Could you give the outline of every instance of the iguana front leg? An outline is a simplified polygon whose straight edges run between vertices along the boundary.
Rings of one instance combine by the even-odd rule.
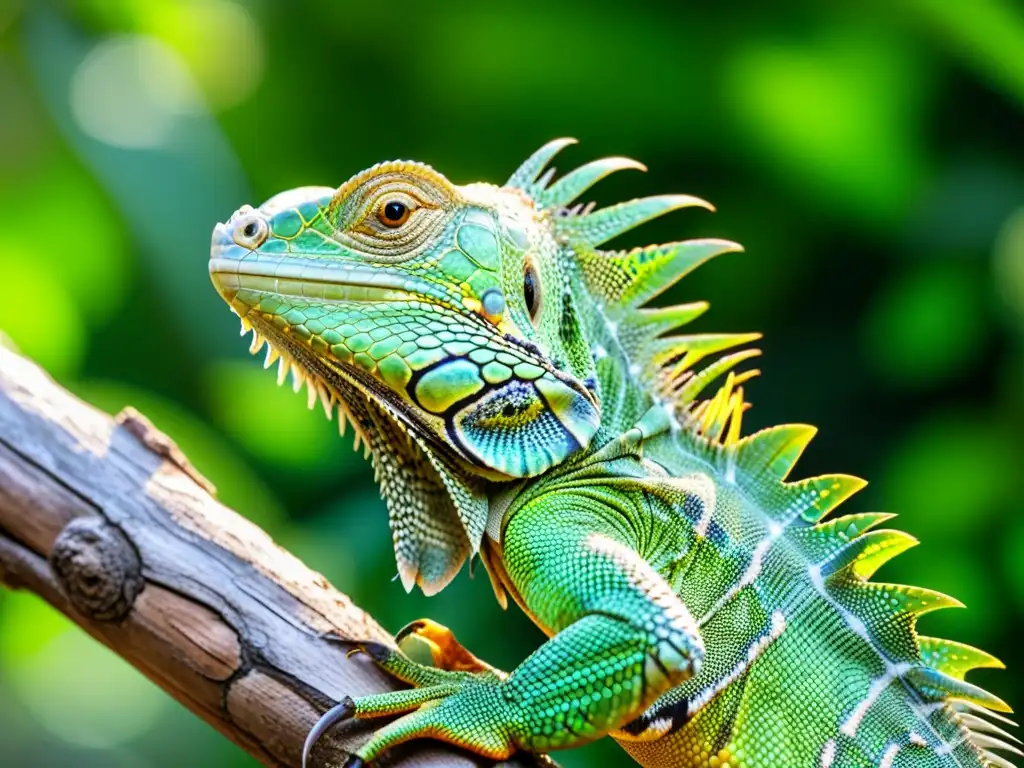
[[[407,713],[375,733],[349,761],[348,766],[363,766],[390,747],[411,739],[427,737],[448,741],[494,759],[503,759],[517,750],[540,752],[577,746],[616,730],[638,716],[663,692],[695,674],[703,658],[703,644],[691,615],[667,584],[635,550],[635,538],[625,519],[610,507],[591,498],[560,493],[539,497],[514,515],[505,530],[503,548],[506,572],[536,622],[554,635],[507,677],[495,672],[448,671],[414,663],[401,654],[382,647],[367,648],[384,669],[418,688],[356,699],[340,711],[358,718]]]

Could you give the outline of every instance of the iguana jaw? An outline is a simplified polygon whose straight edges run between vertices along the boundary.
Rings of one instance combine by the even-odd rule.
[[[296,335],[291,325],[280,324],[280,316],[261,313],[250,297],[262,294],[284,297],[314,297],[331,301],[369,304],[424,297],[395,288],[365,283],[381,282],[380,275],[364,270],[353,270],[349,273],[352,283],[337,282],[336,270],[297,265],[295,259],[279,262],[248,263],[236,259],[213,256],[210,262],[211,279],[220,294],[241,320],[241,334],[252,332],[251,354],[257,354],[266,346],[266,368],[277,362],[279,386],[290,374],[295,393],[306,385],[309,409],[319,401],[330,420],[337,410],[341,433],[349,422],[354,428],[356,449],[362,443],[367,451],[373,450],[370,408],[387,416],[422,450],[437,457],[450,467],[491,480],[508,480],[506,476],[468,463],[434,433],[417,409],[411,407],[394,391],[365,370],[355,365],[345,364],[329,355],[318,354],[309,343]],[[405,446],[388,446],[394,452],[405,450]]]
[[[227,240],[225,227],[217,226],[210,262],[211,278],[217,290],[241,320],[242,334],[253,333],[250,352],[255,354],[267,347],[265,368],[277,361],[279,385],[290,372],[296,393],[305,384],[311,409],[319,399],[329,420],[336,410],[341,433],[349,422],[354,426],[356,450],[361,441],[375,468],[375,474],[389,512],[399,576],[407,591],[419,584],[426,595],[439,591],[455,576],[465,559],[477,550],[487,514],[486,498],[480,487],[489,477],[480,467],[470,466],[423,421],[424,415],[368,371],[321,353],[277,313],[260,311],[259,296],[283,300],[315,296],[340,304],[382,304],[416,295],[380,282],[380,272],[368,277],[366,269],[351,269],[347,273],[351,282],[338,282],[335,269],[308,263],[302,259],[261,258]],[[426,525],[433,533],[426,539],[416,525]]]

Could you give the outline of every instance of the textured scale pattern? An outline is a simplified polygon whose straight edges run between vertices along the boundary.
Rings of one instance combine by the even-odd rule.
[[[980,649],[915,633],[919,615],[960,603],[929,589],[872,581],[879,568],[917,541],[885,526],[892,514],[835,512],[865,481],[840,474],[793,480],[789,476],[816,430],[788,424],[743,437],[744,386],[758,371],[740,367],[759,353],[747,346],[758,334],[684,334],[677,330],[707,310],[705,302],[655,308],[645,305],[706,260],[741,248],[724,240],[691,240],[619,251],[600,250],[604,243],[659,215],[708,203],[687,195],[658,195],[597,209],[575,201],[610,172],[644,167],[624,157],[592,161],[556,180],[549,162],[571,139],[542,146],[503,185],[456,185],[423,164],[401,161],[375,165],[336,188],[306,187],[277,195],[258,209],[245,206],[214,232],[210,269],[216,287],[268,358],[331,417],[352,425],[372,458],[391,523],[399,574],[407,589],[441,590],[469,557],[480,556],[502,605],[511,597],[550,638],[509,674],[493,669],[460,646],[448,630],[424,619],[399,633],[399,648],[361,646],[383,669],[414,687],[343,702],[326,714],[307,740],[307,756],[325,729],[346,718],[392,717],[347,763],[364,766],[398,743],[420,737],[440,738],[497,759],[520,749],[538,752],[567,748],[610,734],[642,765],[741,768],[795,765],[821,768],[1011,766],[1006,754],[1020,754],[1004,702],[964,679],[971,669],[1002,665]]]

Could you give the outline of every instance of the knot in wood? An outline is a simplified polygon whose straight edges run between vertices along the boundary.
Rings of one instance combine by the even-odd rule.
[[[135,549],[119,529],[99,517],[82,517],[71,521],[61,532],[56,539],[50,555],[50,564],[63,591],[77,611],[97,621],[114,622],[126,617],[144,584],[139,558]]]

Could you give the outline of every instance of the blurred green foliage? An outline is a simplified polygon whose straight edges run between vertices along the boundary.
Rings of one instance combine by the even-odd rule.
[[[887,566],[886,578],[943,589],[967,602],[970,610],[927,616],[921,629],[984,645],[1011,666],[976,678],[1012,703],[1023,706],[1024,665],[1015,654],[1024,623],[1024,508],[1018,475],[1024,463],[1024,11],[1014,0],[894,0],[890,2],[669,4],[638,0],[619,13],[586,2],[422,5],[253,0],[0,0],[0,333],[80,395],[110,412],[132,403],[175,438],[231,504],[261,524],[393,630],[423,614],[450,624],[474,652],[512,668],[542,637],[516,610],[501,613],[484,578],[464,575],[436,599],[404,594],[396,580],[385,515],[368,466],[329,425],[252,361],[205,273],[210,228],[240,205],[300,184],[336,184],[373,162],[402,156],[429,161],[457,182],[504,179],[522,158],[550,137],[573,134],[584,142],[565,163],[611,154],[636,156],[652,169],[646,177],[614,178],[597,191],[601,203],[646,192],[688,191],[716,202],[721,213],[659,221],[638,237],[644,241],[713,234],[743,241],[748,253],[721,259],[676,288],[674,299],[711,299],[715,310],[699,322],[704,329],[766,331],[764,377],[753,384],[749,427],[803,420],[823,428],[799,471],[849,471],[876,480],[851,509],[892,509],[924,545]],[[30,595],[0,593],[0,765],[249,766],[252,761]],[[563,758],[566,766],[627,764],[623,755],[607,741]]]

